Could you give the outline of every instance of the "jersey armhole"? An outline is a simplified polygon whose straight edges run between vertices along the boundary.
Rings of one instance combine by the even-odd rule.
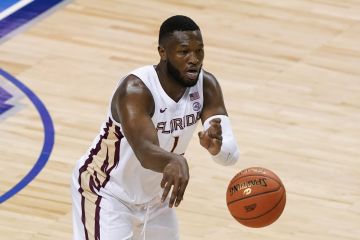
[[[124,79],[131,75],[135,76],[136,77],[142,81],[142,82],[145,86],[149,92],[154,102],[153,94],[152,96],[150,89],[146,82],[141,79],[136,73],[131,72],[123,77],[119,80],[117,86],[113,92],[112,97],[111,95],[110,102],[108,112],[109,117],[116,125],[121,126],[121,123],[114,119],[112,109],[113,102],[115,94],[119,86]],[[154,114],[155,110],[155,106],[154,106],[150,114],[151,119],[152,118]]]

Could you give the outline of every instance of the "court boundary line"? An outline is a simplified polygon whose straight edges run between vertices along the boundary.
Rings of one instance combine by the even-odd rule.
[[[42,149],[38,158],[36,162],[30,171],[14,186],[6,192],[0,196],[0,204],[4,202],[9,199],[15,195],[28,185],[41,171],[45,166],[48,161],[54,146],[55,138],[55,130],[53,122],[51,116],[44,104],[40,99],[33,91],[20,81],[11,75],[0,68],[0,73],[5,79],[9,81],[25,94],[25,95],[32,103],[37,110],[41,118],[44,130],[44,139]]]
[[[9,40],[15,36],[27,30],[33,25],[40,21],[41,21],[45,18],[46,18],[52,14],[60,8],[72,2],[74,0],[61,0],[61,1],[51,7],[45,11],[42,12],[30,19],[25,23],[18,26],[12,30],[2,36],[0,36],[0,44],[1,44]],[[15,12],[0,21],[1,22],[7,19],[7,18],[11,18],[17,12]],[[30,2],[30,4],[26,6],[24,7],[32,7]],[[19,9],[21,10],[19,11],[23,10],[25,9]]]

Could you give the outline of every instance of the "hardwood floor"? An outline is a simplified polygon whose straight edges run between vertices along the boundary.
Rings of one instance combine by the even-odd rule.
[[[54,148],[46,167],[26,188],[0,205],[0,240],[38,240],[71,239],[70,176],[76,160],[85,152],[96,135],[107,111],[109,99],[118,80],[125,74],[137,67],[158,62],[157,44],[158,28],[163,20],[174,14],[188,15],[196,21],[202,30],[205,46],[204,68],[213,73],[221,84],[234,131],[242,153],[240,161],[233,167],[223,167],[215,164],[197,142],[197,135],[194,136],[186,154],[189,161],[191,178],[183,204],[177,209],[182,239],[188,240],[249,239],[304,240],[360,240],[360,79],[360,0],[283,0],[175,1],[79,0],[72,2],[0,45],[0,68],[16,77],[34,91],[46,106],[52,117],[56,131]],[[287,203],[284,213],[276,223],[264,229],[252,229],[241,226],[229,215],[225,202],[225,193],[228,182],[235,173],[250,166],[261,166],[271,169],[281,177],[287,190]],[[20,101],[24,106],[16,113],[0,122],[0,194],[4,193],[18,182],[33,166],[41,150],[43,139],[43,127],[38,113],[26,97]]]

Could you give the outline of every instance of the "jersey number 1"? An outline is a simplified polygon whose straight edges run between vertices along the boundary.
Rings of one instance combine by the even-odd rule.
[[[179,140],[179,136],[175,137],[173,138],[175,138],[172,150],[169,152],[172,152],[173,153],[177,145]],[[182,154],[178,154],[180,155],[184,155],[186,153],[180,153]]]
[[[169,152],[174,152],[175,149],[178,143],[179,137],[178,135],[177,137],[173,137],[175,138],[172,150]]]

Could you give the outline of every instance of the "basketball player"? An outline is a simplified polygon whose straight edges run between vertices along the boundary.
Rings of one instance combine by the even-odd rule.
[[[94,141],[88,153],[78,161],[73,176],[72,187],[74,240],[86,239],[117,240],[133,239],[164,240],[179,239],[177,222],[173,206],[179,207],[189,180],[189,169],[184,153],[200,118],[205,130],[198,133],[201,146],[207,149],[214,160],[223,165],[234,164],[239,156],[238,148],[231,129],[220,86],[214,76],[202,69],[204,54],[204,47],[200,30],[194,21],[184,16],[173,16],[163,22],[160,29],[158,51],[161,59],[158,65],[145,66],[135,70],[123,78],[113,95],[107,119],[102,126],[100,134]]]

